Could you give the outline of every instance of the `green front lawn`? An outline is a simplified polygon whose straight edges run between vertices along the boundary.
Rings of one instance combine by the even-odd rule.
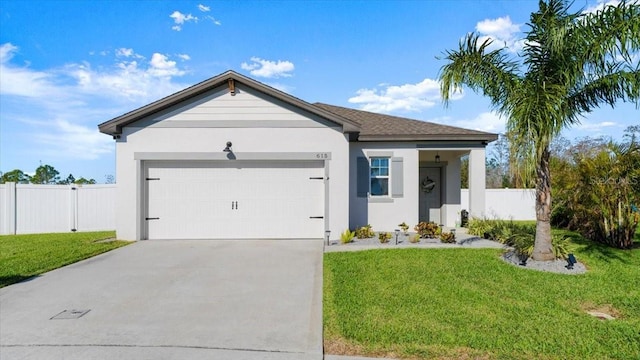
[[[116,237],[114,231],[106,232],[67,233],[45,234],[15,235],[0,236],[0,288],[43,273],[102,253],[125,245],[130,242],[120,241],[98,242],[97,241]]]
[[[640,359],[640,249],[621,251],[591,243],[573,234],[574,252],[579,261],[585,262],[589,269],[588,274],[575,276],[532,271],[507,264],[498,258],[501,251],[492,249],[411,249],[334,253],[324,254],[324,300],[325,348],[328,353],[360,354],[432,359]],[[600,310],[616,316],[617,320],[605,321],[586,314],[585,310]]]

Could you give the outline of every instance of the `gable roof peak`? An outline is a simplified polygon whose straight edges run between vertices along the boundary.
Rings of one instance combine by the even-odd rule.
[[[228,70],[220,74],[196,84],[144,106],[107,121],[98,125],[100,132],[115,136],[122,133],[122,128],[135,122],[143,118],[167,109],[193,97],[200,95],[224,84],[227,82],[231,90],[235,88],[235,83],[229,82],[231,80],[242,84],[254,90],[272,97],[342,126],[344,132],[359,132],[359,124],[339,115],[314,106],[307,102],[289,94],[231,70]]]

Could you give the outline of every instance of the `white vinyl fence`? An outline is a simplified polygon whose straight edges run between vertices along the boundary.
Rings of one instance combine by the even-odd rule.
[[[105,185],[40,185],[7,183],[0,185],[0,235],[15,234],[115,230],[115,184]],[[487,189],[485,194],[486,200],[485,217],[490,218],[520,220],[535,220],[535,189]],[[469,189],[461,189],[461,209],[469,210]]]
[[[517,220],[535,220],[535,189],[486,189],[485,194],[485,217],[492,219]],[[469,193],[468,189],[461,189],[461,208],[469,211]]]
[[[115,226],[115,195],[116,185],[40,185],[7,183],[0,185],[0,234],[18,234],[114,230]]]

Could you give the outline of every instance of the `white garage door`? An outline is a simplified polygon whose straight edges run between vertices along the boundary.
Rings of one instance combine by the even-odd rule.
[[[322,161],[147,161],[145,165],[145,175],[147,206],[146,221],[148,239],[225,239],[258,238],[322,238],[324,229],[324,169]]]

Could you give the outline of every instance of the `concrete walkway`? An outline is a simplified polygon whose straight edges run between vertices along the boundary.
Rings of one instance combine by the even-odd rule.
[[[142,241],[45,274],[32,280],[0,289],[0,358],[4,360],[19,359],[210,359],[322,359],[322,240],[241,240],[227,241],[205,240],[181,240],[177,241]],[[90,310],[79,318],[72,310]]]

